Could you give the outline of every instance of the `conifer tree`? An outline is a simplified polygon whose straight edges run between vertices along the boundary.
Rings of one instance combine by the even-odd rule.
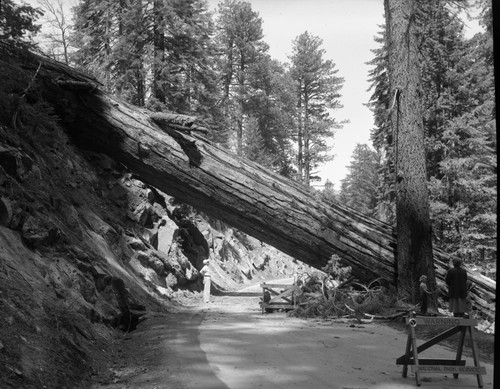
[[[348,173],[345,178],[341,181],[341,188],[339,196],[339,201],[343,204],[355,209],[367,215],[378,218],[378,199],[377,192],[380,186],[379,181],[380,156],[365,144],[357,144],[352,154],[350,163],[348,167]]]
[[[394,136],[390,113],[391,109],[395,103],[394,96],[389,96],[389,82],[387,68],[388,55],[386,42],[385,25],[383,25],[378,35],[374,39],[379,45],[378,49],[371,50],[375,57],[367,63],[373,67],[370,71],[368,80],[371,84],[372,95],[367,105],[373,112],[375,125],[370,134],[372,145],[380,156],[381,160],[379,171],[379,187],[377,191],[378,198],[377,202],[378,212],[378,216],[381,220],[395,225],[395,189]]]
[[[340,97],[340,91],[345,80],[337,76],[338,70],[333,62],[324,58],[325,50],[321,47],[323,42],[319,37],[312,35],[306,31],[294,40],[291,58],[291,75],[296,84],[298,125],[297,138],[297,144],[298,154],[297,158],[298,174],[298,179],[306,185],[310,184],[311,179],[316,178],[311,176],[312,171],[320,164],[332,159],[327,154],[329,147],[326,140],[333,137],[335,130],[341,128],[343,124],[331,117],[329,112],[341,108]]]
[[[36,34],[40,29],[40,25],[35,24],[36,20],[44,13],[39,9],[25,4],[19,5],[10,0],[2,0],[0,3],[0,40],[7,41],[17,45],[26,47],[33,46],[30,35]]]
[[[256,11],[252,10],[250,3],[238,0],[225,0],[219,4],[217,23],[217,41],[220,52],[219,64],[221,84],[223,94],[221,103],[226,117],[230,119],[225,123],[233,130],[228,139],[229,143],[239,155],[243,155],[243,144],[246,113],[244,105],[250,94],[252,89],[249,83],[249,73],[251,66],[260,61],[269,48],[263,40],[262,20]]]
[[[76,51],[71,56],[73,61],[80,67],[88,71],[95,76],[103,83],[106,90],[110,92],[114,90],[113,78],[114,74],[112,63],[112,57],[113,51],[117,38],[116,31],[120,31],[117,27],[115,15],[121,15],[121,9],[117,7],[120,4],[110,0],[84,0],[75,8],[74,23],[75,32],[71,37],[72,44],[76,47]]]
[[[422,92],[424,132],[430,195],[431,215],[433,223],[433,239],[441,248],[468,261],[481,261],[495,256],[496,222],[496,140],[491,21],[491,3],[483,1],[482,24],[486,30],[468,41],[462,35],[463,24],[456,16],[460,2],[421,2],[416,20],[420,38],[418,46],[421,60]],[[395,137],[391,130],[391,118],[388,114],[395,102],[389,91],[387,81],[387,47],[382,34],[378,39],[381,48],[374,51],[375,57],[371,62],[373,69],[369,74],[373,92],[369,105],[374,112],[376,125],[371,135],[374,147],[383,151],[383,167],[382,171],[384,194],[378,202],[394,198],[394,151]]]
[[[266,54],[263,54],[259,61],[253,64],[249,69],[248,77],[249,91],[247,98],[243,106],[246,113],[250,119],[256,119],[256,128],[262,141],[262,145],[252,144],[245,147],[258,148],[264,150],[269,155],[264,166],[268,166],[273,170],[291,178],[292,166],[292,161],[294,153],[292,141],[295,113],[296,97],[293,82],[283,65]],[[252,159],[248,154],[244,153],[246,157]]]
[[[455,55],[459,58],[454,66],[450,66],[445,73],[449,78],[459,81],[457,86],[449,92],[444,110],[445,118],[441,135],[437,140],[441,154],[435,175],[431,179],[431,195],[435,225],[435,237],[441,246],[451,253],[471,262],[479,262],[496,257],[496,198],[497,194],[496,163],[496,139],[494,77],[491,24],[491,4],[485,3],[482,15],[485,30],[463,44],[463,48]]]
[[[152,82],[153,96],[149,103],[150,107],[154,109],[165,109],[179,113],[199,115],[209,121],[212,115],[217,98],[215,65],[214,64],[215,47],[212,41],[214,30],[212,19],[205,2],[201,0],[174,0],[164,1],[154,0],[153,53],[153,78]]]

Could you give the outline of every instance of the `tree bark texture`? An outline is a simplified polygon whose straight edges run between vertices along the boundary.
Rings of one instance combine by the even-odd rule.
[[[339,255],[347,265],[352,266],[355,277],[366,281],[381,277],[394,285],[395,272],[396,236],[392,226],[336,203],[317,200],[306,187],[271,172],[257,164],[228,152],[200,136],[192,117],[173,115],[154,114],[142,108],[132,106],[102,92],[92,79],[64,65],[42,58],[33,56],[30,61],[22,60],[24,69],[35,75],[38,64],[43,62],[35,81],[39,92],[54,108],[68,134],[77,146],[106,154],[125,165],[145,182],[237,228],[318,269],[325,266],[333,254]],[[485,315],[494,315],[494,307],[491,302],[495,292],[495,282],[470,271],[470,276],[478,286],[474,300]],[[443,280],[450,258],[437,250],[435,265],[444,292]]]
[[[415,18],[418,4],[417,0],[385,0],[385,6],[389,54],[388,66],[391,92],[394,96],[394,104],[391,113],[391,120],[395,140],[396,180],[397,258],[397,286],[399,298],[407,298],[411,302],[418,301],[419,291],[419,276],[424,275],[428,276],[430,290],[436,288],[433,262],[430,211],[427,184],[426,161],[424,142],[423,117],[420,94],[420,67],[418,61],[418,44],[416,34]],[[436,298],[432,295],[430,305],[435,309],[437,305]]]

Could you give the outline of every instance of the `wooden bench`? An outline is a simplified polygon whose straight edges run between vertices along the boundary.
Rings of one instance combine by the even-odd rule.
[[[280,309],[288,310],[295,309],[297,305],[296,295],[300,288],[296,285],[272,284],[263,283],[259,285],[262,289],[262,301],[260,302],[262,313],[264,313],[269,310]],[[266,291],[268,295],[266,298]]]

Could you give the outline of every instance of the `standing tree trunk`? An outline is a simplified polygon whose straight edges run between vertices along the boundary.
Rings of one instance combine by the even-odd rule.
[[[407,299],[413,303],[417,301],[419,293],[419,277],[427,274],[430,290],[435,290],[436,284],[432,252],[431,231],[424,142],[423,117],[420,96],[420,74],[415,20],[418,4],[418,0],[385,0],[385,8],[389,54],[389,76],[391,92],[395,98],[391,113],[391,118],[396,145],[396,207],[397,229],[397,279],[398,297]],[[430,306],[434,311],[438,305],[434,294]]]
[[[303,140],[304,146],[304,171],[303,182],[306,186],[310,186],[310,149],[309,151],[310,145],[310,135],[309,112],[309,96],[307,91],[307,87],[305,87],[304,100],[304,142]]]
[[[303,106],[302,101],[302,94],[299,92],[298,101],[298,124],[297,145],[298,149],[297,158],[298,177],[299,182],[303,183],[303,133],[304,123],[302,111]],[[300,91],[301,86],[299,84],[299,91]]]
[[[165,58],[165,47],[164,24],[165,23],[163,15],[162,4],[160,0],[155,0],[153,4],[153,13],[154,17],[153,30],[153,60],[152,71],[153,75],[152,86],[152,96],[162,103],[166,102],[165,90],[162,84],[162,68],[166,65],[164,64]]]

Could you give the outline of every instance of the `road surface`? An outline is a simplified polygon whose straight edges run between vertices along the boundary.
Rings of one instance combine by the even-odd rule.
[[[273,389],[362,389],[413,389],[417,387],[411,369],[406,378],[401,377],[402,367],[395,365],[395,360],[405,352],[407,334],[383,324],[358,324],[346,322],[290,318],[284,313],[261,314],[258,296],[233,296],[216,296],[208,306],[201,302],[175,313],[163,314],[152,314],[132,333],[128,334],[116,345],[115,360],[104,376],[93,388],[121,389],[130,388],[153,389],[252,389],[256,388]],[[456,380],[449,374],[421,374],[422,388],[444,388],[477,387],[476,375],[461,375]],[[423,357],[454,359],[454,351],[437,344],[423,353]],[[488,374],[483,376],[484,388],[493,389],[493,365],[482,362]],[[472,359],[466,358],[468,366],[472,365]]]

